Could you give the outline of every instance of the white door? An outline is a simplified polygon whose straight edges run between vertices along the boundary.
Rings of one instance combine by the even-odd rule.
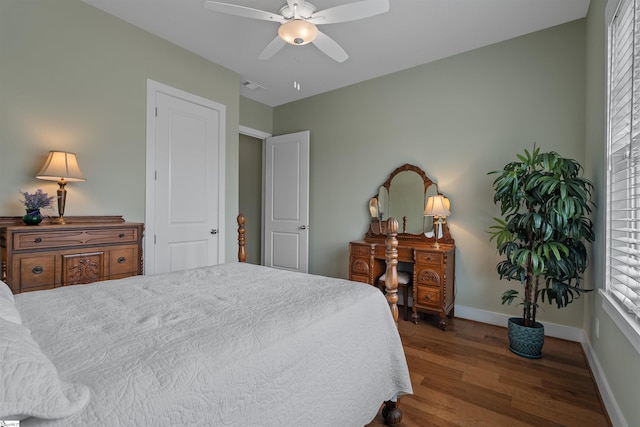
[[[145,244],[145,273],[159,273],[216,264],[224,261],[224,194],[221,190],[224,185],[224,157],[222,148],[224,144],[224,106],[174,89],[170,91],[163,87],[154,91],[155,115],[152,119],[154,130],[154,142],[148,141],[147,149],[148,177],[149,168],[153,167],[152,181],[147,187],[146,239],[149,244]]]
[[[265,211],[264,234],[264,262],[266,266],[308,273],[309,211],[309,130],[292,134],[277,136],[266,139],[265,148]]]

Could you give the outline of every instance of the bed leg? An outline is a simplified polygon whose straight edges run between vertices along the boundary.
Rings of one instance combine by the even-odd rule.
[[[238,262],[246,262],[246,258],[245,235],[245,216],[241,213],[237,216],[238,230]]]
[[[385,424],[393,426],[397,425],[401,422],[402,418],[402,413],[400,408],[398,407],[397,402],[393,401],[385,401],[384,406],[382,410],[382,414]]]

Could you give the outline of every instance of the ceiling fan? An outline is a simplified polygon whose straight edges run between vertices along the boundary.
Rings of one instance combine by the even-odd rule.
[[[217,12],[249,18],[275,22],[280,23],[278,34],[265,48],[258,57],[262,60],[268,60],[287,43],[294,45],[301,45],[312,43],[328,56],[338,62],[344,62],[349,56],[340,45],[324,33],[318,30],[317,25],[339,23],[357,20],[380,14],[389,11],[389,0],[363,0],[318,11],[313,4],[304,0],[289,0],[275,13],[233,4],[208,0],[203,4],[207,8]]]

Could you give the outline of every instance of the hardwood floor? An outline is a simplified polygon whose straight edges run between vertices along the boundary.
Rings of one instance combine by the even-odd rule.
[[[401,397],[399,404],[403,411],[402,427],[461,426],[513,427],[520,426],[571,426],[590,427],[611,426],[580,343],[545,337],[542,359],[529,360],[509,352],[506,328],[456,318],[451,320],[445,332],[437,328],[435,317],[426,317],[417,324],[400,320],[399,327],[412,380],[414,394]],[[383,426],[383,420],[380,414],[366,427]]]

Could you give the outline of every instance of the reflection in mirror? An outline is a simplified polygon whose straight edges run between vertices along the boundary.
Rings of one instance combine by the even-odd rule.
[[[389,211],[389,194],[387,188],[381,185],[379,188],[377,199],[378,197],[378,214],[381,221],[385,219],[385,213],[388,219]]]
[[[378,200],[376,197],[372,197],[369,202],[369,206],[370,214],[372,218],[378,218],[378,211],[379,213],[378,204]]]
[[[424,220],[424,232],[427,237],[434,237],[434,218],[431,216],[423,216]],[[428,200],[429,197],[436,196],[438,193],[437,187],[435,184],[431,184],[427,189],[425,195],[425,200]]]
[[[422,177],[413,171],[402,171],[393,178],[389,190],[389,217],[397,218],[402,225],[399,231],[403,233],[418,234],[423,233],[423,215],[425,203],[424,182]]]

